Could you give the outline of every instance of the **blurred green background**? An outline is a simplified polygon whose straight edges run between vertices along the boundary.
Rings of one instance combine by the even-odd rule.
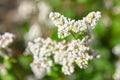
[[[102,16],[95,29],[94,30],[94,34],[95,38],[92,44],[94,49],[101,55],[100,59],[97,59],[90,61],[87,69],[81,69],[77,67],[76,66],[74,74],[70,76],[66,76],[62,75],[61,71],[59,67],[60,66],[54,66],[51,73],[46,75],[42,80],[115,80],[120,80],[120,77],[117,79],[116,78],[115,74],[118,73],[117,75],[120,75],[120,46],[116,49],[115,47],[120,44],[120,0],[12,0],[0,0],[0,33],[9,32],[13,33],[17,36],[16,37],[15,41],[9,46],[12,50],[12,55],[14,56],[7,60],[1,57],[0,58],[0,79],[3,80],[36,80],[31,70],[30,66],[29,66],[32,61],[32,56],[30,55],[27,56],[23,55],[24,52],[27,45],[27,42],[32,40],[40,36],[44,38],[50,37],[55,40],[59,40],[56,33],[57,33],[57,28],[53,25],[48,16],[51,11],[59,12],[69,18],[77,20],[81,19],[85,16],[90,12],[95,11],[100,11]],[[118,64],[116,67],[116,62],[118,62]],[[118,66],[119,64],[119,68],[118,70]]]

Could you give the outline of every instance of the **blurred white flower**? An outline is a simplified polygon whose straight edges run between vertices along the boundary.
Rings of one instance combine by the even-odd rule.
[[[101,19],[102,23],[106,26],[104,27],[110,27],[112,23],[112,20],[108,14],[104,14],[102,20]]]
[[[114,2],[112,1],[114,0],[104,0],[104,4],[107,9],[111,9],[111,7],[112,7]]]
[[[40,79],[44,77],[46,73],[44,68],[40,68],[39,66],[40,64],[31,63],[30,65],[32,70],[34,74],[37,79]]]
[[[11,33],[7,32],[2,35],[0,35],[0,56],[6,59],[8,59],[11,55],[11,51],[12,53],[11,49],[8,48],[8,45],[12,43],[15,37],[15,35]]]
[[[18,13],[21,18],[25,19],[29,18],[31,14],[32,14],[35,9],[35,7],[33,3],[29,1],[22,1],[19,6],[18,9]]]
[[[113,76],[114,80],[120,80],[120,61],[119,59],[116,63],[116,70]]]
[[[35,24],[32,24],[30,28],[28,33],[26,33],[24,37],[26,42],[31,41],[38,37],[42,36],[42,34],[40,26],[38,23],[33,23]]]
[[[120,57],[120,44],[119,44],[115,46],[112,51],[113,51],[113,52],[116,56]]]
[[[0,74],[6,74],[7,73],[7,69],[6,69],[5,65],[0,63]]]
[[[38,15],[38,19],[40,22],[41,23],[46,22],[46,20],[49,20],[48,15],[49,14],[51,10],[50,6],[46,3],[42,1],[40,1],[37,6],[38,6],[39,11]]]
[[[1,50],[0,51],[0,56],[6,59],[7,59],[9,58],[10,57]]]
[[[118,6],[114,6],[112,9],[112,13],[116,15],[120,14],[120,5],[116,5]]]
[[[116,63],[116,67],[115,70],[116,68],[114,75],[113,76],[114,80],[120,80],[120,61],[119,59]],[[119,57],[120,57],[120,44],[117,44],[112,50],[115,55]]]

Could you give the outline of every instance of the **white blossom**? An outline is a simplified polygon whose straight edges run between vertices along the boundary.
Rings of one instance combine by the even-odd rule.
[[[120,57],[120,44],[119,44],[115,46],[112,50],[115,55],[119,57]]]
[[[116,68],[114,75],[113,76],[114,80],[120,80],[120,75],[119,77],[120,73],[120,59],[118,60],[117,61],[115,66],[116,66],[115,70]],[[120,44],[117,44],[113,49],[113,53],[119,58],[120,58]]]
[[[48,14],[49,14],[51,10],[51,6],[49,6],[46,2],[42,1],[40,1],[37,6],[38,8],[39,13],[38,14],[38,19],[40,22],[41,23],[46,23],[46,20],[50,21],[48,19]]]
[[[7,72],[7,70],[4,64],[0,63],[0,74],[6,74]]]
[[[33,3],[29,1],[23,1],[19,4],[18,9],[18,15],[23,19],[28,19],[33,12],[35,11],[35,7]]]
[[[42,36],[42,34],[40,26],[38,23],[33,23],[30,28],[29,30],[30,31],[26,33],[24,37],[24,38],[26,42],[31,41],[38,37]]]

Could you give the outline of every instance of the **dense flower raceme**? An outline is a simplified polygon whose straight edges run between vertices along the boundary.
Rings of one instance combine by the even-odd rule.
[[[62,65],[62,72],[67,75],[71,75],[74,71],[74,63],[75,63],[81,68],[86,68],[88,64],[88,61],[96,57],[100,57],[91,49],[90,43],[89,45],[91,39],[90,34],[91,34],[89,30],[91,29],[91,30],[95,28],[96,23],[99,19],[101,17],[100,12],[92,12],[87,15],[87,17],[84,17],[83,20],[79,20],[77,21],[68,19],[62,15],[58,13],[52,13],[54,12],[50,13],[50,17],[56,26],[58,26],[58,34],[59,38],[63,38],[71,34],[69,31],[72,31],[76,33],[79,32],[84,33],[84,31],[88,31],[89,34],[84,34],[84,37],[81,39],[77,39],[75,38],[70,41],[63,40],[63,41],[58,42],[54,41],[49,38],[46,39],[40,38],[35,39],[33,42],[29,42],[28,45],[28,49],[32,52],[34,60],[33,61],[31,64],[31,67],[33,71],[36,76],[36,77],[40,78],[44,76],[45,74],[43,75],[39,74],[39,70],[41,74],[42,73],[47,73],[51,71],[51,67],[52,67],[54,63]],[[53,57],[53,60],[50,58]]]
[[[68,18],[64,17],[64,16],[57,12],[51,12],[49,16],[55,25],[56,26],[58,27],[58,36],[59,38],[63,38],[69,35],[70,35],[70,31],[72,31],[76,33],[79,32],[83,32],[87,30],[89,30],[89,28],[92,29],[94,29],[97,23],[101,16],[101,14],[98,10],[97,12],[93,12],[89,13],[85,18],[84,16],[82,20],[77,20],[79,21],[72,20]]]
[[[11,48],[10,50],[7,46],[11,43],[12,43],[14,38],[15,38],[15,35],[11,33],[7,32],[2,35],[0,35],[0,56],[1,56],[7,59],[9,58],[10,54],[6,54],[8,53],[11,53]]]

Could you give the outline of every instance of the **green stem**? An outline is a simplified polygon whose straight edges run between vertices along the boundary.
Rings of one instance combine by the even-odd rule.
[[[75,40],[76,39],[77,39],[76,35],[71,31],[69,31]]]
[[[62,80],[65,80],[65,76],[62,72]]]

